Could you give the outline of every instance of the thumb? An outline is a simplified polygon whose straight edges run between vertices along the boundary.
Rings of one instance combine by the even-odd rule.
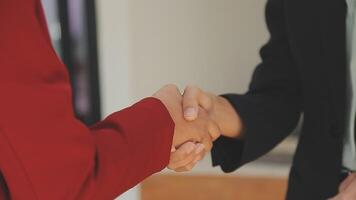
[[[184,92],[183,97],[183,104],[184,118],[189,121],[192,121],[196,119],[198,115],[199,109],[199,103],[200,89],[196,87],[191,86],[187,86]]]

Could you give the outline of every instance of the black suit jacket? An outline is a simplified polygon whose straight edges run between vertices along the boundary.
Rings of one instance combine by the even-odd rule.
[[[268,0],[266,11],[267,22],[271,37],[269,41],[261,50],[262,63],[257,67],[253,75],[249,90],[245,95],[224,95],[233,105],[241,117],[245,127],[245,140],[239,140],[222,137],[215,142],[212,153],[214,165],[220,165],[225,172],[231,172],[246,163],[252,161],[266,153],[288,136],[297,123],[302,111],[305,115],[300,139],[290,174],[289,187],[286,199],[291,200],[324,200],[336,194],[339,183],[339,175],[342,163],[343,136],[345,124],[346,98],[346,27],[345,23],[347,6],[345,0]]]

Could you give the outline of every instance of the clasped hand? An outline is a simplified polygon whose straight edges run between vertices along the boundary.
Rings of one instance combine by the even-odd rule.
[[[173,85],[167,85],[154,94],[153,97],[160,99],[167,108],[171,116],[175,123],[175,128],[170,162],[168,168],[178,172],[189,171],[212,149],[213,143],[221,134],[223,130],[228,136],[235,137],[235,133],[238,133],[240,128],[239,121],[235,120],[228,124],[226,118],[228,116],[232,119],[237,119],[237,115],[228,102],[224,99],[213,94],[207,93],[196,87],[190,86],[187,87],[182,95],[177,87]]]

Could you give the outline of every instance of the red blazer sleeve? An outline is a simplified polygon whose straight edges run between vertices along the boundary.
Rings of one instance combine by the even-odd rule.
[[[163,169],[168,164],[174,129],[174,125],[166,109],[161,102],[153,98],[149,98],[142,101],[134,106],[112,115],[105,120],[95,125],[91,130],[95,138],[97,152],[98,166],[101,167],[100,175],[96,181],[95,195],[96,199],[104,199],[101,197],[112,197],[130,188],[138,183],[148,176]]]
[[[86,127],[73,116],[71,89],[68,76],[64,66],[57,58],[50,44],[43,14],[39,1],[35,0],[2,0],[0,4],[0,71],[0,168],[13,200],[111,200],[152,174],[163,169],[168,163],[174,128],[174,124],[167,110],[159,100],[152,98],[147,98],[132,106],[109,116],[104,120],[91,127]]]
[[[13,199],[67,200],[88,199],[113,199],[140,182],[152,174],[161,170],[168,164],[172,135],[174,127],[169,115],[162,103],[155,99],[150,98],[144,100],[129,108],[111,115],[91,128],[87,128],[71,116],[51,117],[31,127],[20,127],[24,124],[28,125],[28,121],[22,124],[20,120],[12,123],[17,123],[18,128],[12,128],[5,125],[0,133],[1,141],[1,167]],[[40,115],[42,110],[38,110],[36,115]],[[33,117],[38,119],[38,116]]]

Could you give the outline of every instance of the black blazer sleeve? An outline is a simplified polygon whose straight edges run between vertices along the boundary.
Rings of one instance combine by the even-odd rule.
[[[244,127],[244,139],[240,140],[223,137],[219,138],[215,143],[212,151],[213,165],[215,166],[220,165],[223,171],[228,172],[235,170],[242,165],[256,159],[269,151],[290,134],[297,124],[302,110],[302,96],[298,70],[293,59],[290,48],[288,35],[286,29],[286,19],[284,15],[284,0],[268,0],[266,8],[266,15],[267,25],[271,36],[269,41],[261,50],[262,63],[256,68],[252,78],[248,92],[243,95],[229,94],[223,96],[229,100],[243,121]]]

